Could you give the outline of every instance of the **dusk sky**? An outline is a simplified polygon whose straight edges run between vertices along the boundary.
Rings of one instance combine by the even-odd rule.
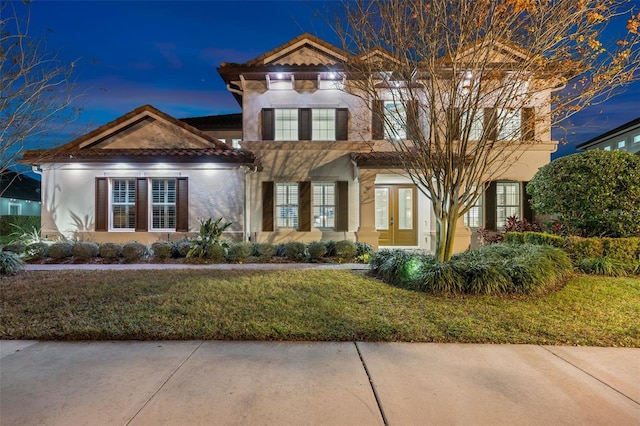
[[[78,119],[69,128],[68,134],[54,138],[51,146],[65,143],[142,105],[149,104],[177,118],[240,112],[240,108],[215,70],[223,62],[244,62],[282,44],[304,32],[308,32],[337,45],[335,36],[318,10],[340,7],[340,1],[179,1],[52,1],[36,0],[32,5],[31,32],[35,34],[50,31],[47,37],[49,49],[60,50],[62,59],[76,62],[76,79],[83,109]],[[568,144],[560,147],[559,154],[573,152],[576,145],[639,116],[640,84],[636,83],[619,96],[600,106],[596,106],[575,116],[566,132],[558,130],[553,134],[557,138],[565,138]],[[620,31],[624,30],[624,22],[620,22]]]

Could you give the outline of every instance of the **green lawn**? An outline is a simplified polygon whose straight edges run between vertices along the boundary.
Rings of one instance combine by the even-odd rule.
[[[258,340],[402,341],[551,344],[640,347],[640,280],[636,278],[606,278],[581,276],[573,279],[560,290],[544,296],[499,297],[495,296],[432,296],[391,287],[379,281],[352,272],[331,270],[321,271],[157,271],[84,271],[30,272],[0,279],[0,339],[213,339]]]

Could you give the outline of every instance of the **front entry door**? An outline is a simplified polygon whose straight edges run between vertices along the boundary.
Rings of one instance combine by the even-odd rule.
[[[379,233],[379,246],[417,246],[417,206],[416,187],[412,185],[376,185],[375,190],[376,228]]]

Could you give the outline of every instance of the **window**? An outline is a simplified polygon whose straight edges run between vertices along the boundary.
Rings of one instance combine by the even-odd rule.
[[[8,203],[8,214],[11,215],[21,215],[21,205],[16,203]]]
[[[633,138],[633,142],[634,144],[639,143],[640,143],[640,133],[639,135],[635,135]]]
[[[507,218],[513,216],[520,216],[520,183],[516,182],[497,182],[496,189],[496,228],[499,229],[505,226],[507,222]]]
[[[312,140],[316,141],[321,140],[332,141],[336,140],[336,109],[312,109]]]
[[[626,146],[626,141],[624,140],[622,140],[617,142],[617,146],[618,150],[625,150]]]
[[[468,140],[475,141],[482,139],[483,129],[484,113],[483,109],[478,109],[475,113],[473,120],[470,120],[468,111],[464,111],[461,118],[462,127],[460,132],[461,136],[465,134],[465,130],[467,126],[470,126]]]
[[[112,221],[111,225],[112,229],[123,230],[133,230],[135,227],[135,179],[113,179],[111,183],[111,209],[112,213],[111,217]]]
[[[481,215],[482,209],[482,195],[480,195],[471,209],[465,213],[464,218],[464,222],[467,227],[472,228],[478,228],[482,226],[482,219]]]
[[[232,144],[232,147],[235,149],[241,149],[241,139],[240,139],[235,138],[231,140]]]
[[[151,218],[152,230],[156,230],[175,229],[176,225],[176,179],[151,179],[151,206],[152,216]]]
[[[334,228],[335,226],[336,194],[335,183],[313,183],[313,213],[314,227],[319,228]]]
[[[604,151],[611,151],[611,146],[609,145],[605,146],[603,148]]]
[[[398,101],[384,101],[384,135],[385,139],[398,140],[406,139],[406,109],[404,104]]]
[[[276,226],[279,228],[298,228],[298,183],[276,183]]]
[[[275,140],[284,141],[293,141],[298,140],[298,109],[274,109],[275,127]]]
[[[521,138],[521,127],[522,115],[520,109],[515,110],[499,109],[498,112],[498,126],[499,124],[498,140],[517,140]]]
[[[220,140],[221,142],[226,144],[226,139],[224,138],[218,138],[219,142]]]

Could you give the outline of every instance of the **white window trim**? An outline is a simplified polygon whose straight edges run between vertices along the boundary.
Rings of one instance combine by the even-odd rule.
[[[17,207],[17,209],[18,213],[14,215],[18,215],[18,216],[22,214],[22,205],[18,203],[14,203],[10,202],[8,204],[8,214],[11,215],[12,215],[11,210],[12,207]]]

